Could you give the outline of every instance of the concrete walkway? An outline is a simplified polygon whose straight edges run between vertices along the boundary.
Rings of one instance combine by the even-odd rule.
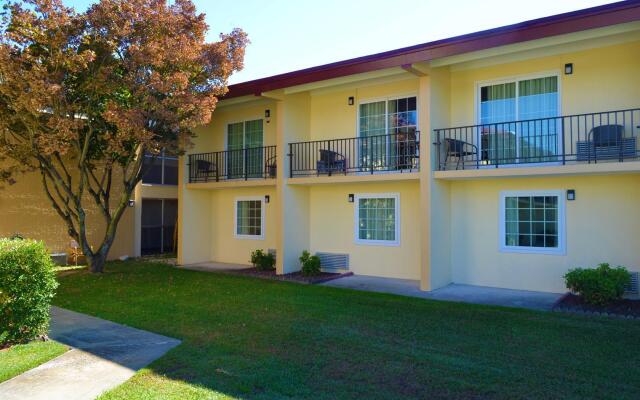
[[[207,272],[226,271],[231,271],[244,269],[251,268],[251,265],[238,264],[215,262],[206,262],[202,263],[183,265],[178,266],[179,269],[185,269],[199,271]]]
[[[23,399],[38,400],[84,400],[94,399],[102,393],[119,385],[131,377],[137,371],[163,355],[168,351],[179,344],[179,340],[118,324],[101,319],[52,306],[50,338],[72,347],[70,351],[33,369],[0,384],[0,399],[5,400]]]
[[[387,293],[430,299],[490,305],[525,308],[537,310],[550,310],[555,303],[564,294],[516,290],[457,284],[451,284],[447,286],[430,292],[419,291],[419,281],[375,277],[360,275],[355,275],[323,283],[328,286]]]

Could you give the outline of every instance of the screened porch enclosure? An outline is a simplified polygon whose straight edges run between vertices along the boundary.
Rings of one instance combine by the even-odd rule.
[[[177,199],[142,199],[142,206],[141,231],[141,255],[168,253],[172,253],[176,251],[175,242],[175,229],[177,222]]]

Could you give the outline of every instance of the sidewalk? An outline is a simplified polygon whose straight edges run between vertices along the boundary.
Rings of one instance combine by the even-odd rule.
[[[168,351],[179,344],[179,340],[171,338],[52,306],[50,336],[54,340],[72,347],[70,351],[33,369],[0,384],[0,399],[7,400],[29,399],[34,400],[85,400],[94,399],[102,393],[119,385],[129,379],[137,371],[163,355]]]
[[[419,290],[419,281],[400,279],[384,278],[360,275],[353,275],[325,283],[324,285],[329,286],[368,291],[388,293],[428,299],[449,301],[523,308],[538,310],[550,311],[555,304],[564,294],[487,287],[458,284],[451,284],[430,292]]]

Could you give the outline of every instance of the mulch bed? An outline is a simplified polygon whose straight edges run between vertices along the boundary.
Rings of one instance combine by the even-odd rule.
[[[598,306],[585,303],[581,297],[567,292],[554,306],[553,310],[558,311],[573,312],[587,314],[611,316],[622,317],[632,319],[640,319],[640,300],[622,299],[607,306]]]
[[[281,275],[277,275],[275,270],[271,271],[260,271],[255,268],[245,268],[247,269],[229,270],[225,271],[226,273],[249,276],[266,279],[294,282],[308,284],[318,284],[343,277],[353,275],[353,272],[341,273],[332,273],[322,272],[317,275],[311,276],[305,276],[299,271]]]

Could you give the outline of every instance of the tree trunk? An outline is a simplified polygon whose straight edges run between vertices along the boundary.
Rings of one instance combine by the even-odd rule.
[[[123,202],[117,210],[115,218],[111,220],[106,229],[105,235],[101,244],[97,251],[93,252],[85,239],[87,252],[84,254],[92,254],[86,258],[89,265],[89,270],[93,273],[102,273],[104,270],[105,264],[107,260],[107,256],[114,241],[118,224],[126,203]],[[124,198],[128,198],[129,196],[125,194]]]
[[[97,252],[94,256],[90,257],[91,258],[87,257],[90,272],[95,273],[100,273],[104,272],[104,268],[106,261],[106,254],[101,254],[101,252]]]

